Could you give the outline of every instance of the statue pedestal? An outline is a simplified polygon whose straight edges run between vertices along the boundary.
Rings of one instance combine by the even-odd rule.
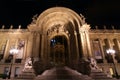
[[[30,70],[22,71],[21,75],[20,73],[19,76],[16,78],[19,79],[32,80],[35,78],[34,70],[32,69]]]
[[[114,78],[111,77],[113,76],[110,76],[102,71],[98,70],[92,70],[90,76],[91,77],[96,80],[118,80]]]
[[[34,71],[32,65],[33,59],[32,61],[33,58],[28,57],[25,62],[24,68],[22,72],[20,72],[22,73],[18,75],[17,79],[28,80],[33,80],[35,77]]]
[[[81,73],[85,75],[89,75],[91,73],[91,69],[89,65],[90,65],[90,62],[84,59],[80,59],[78,63],[77,68],[76,70]]]

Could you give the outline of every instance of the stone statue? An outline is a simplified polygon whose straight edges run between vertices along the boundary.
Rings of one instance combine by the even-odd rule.
[[[32,68],[32,59],[30,57],[26,59],[23,71],[30,71]]]
[[[83,23],[81,24],[85,24],[85,19],[86,19],[81,13],[80,16],[82,20],[81,22]]]
[[[91,70],[99,70],[99,66],[98,68],[97,63],[95,59],[94,58],[90,58],[90,64]]]
[[[36,19],[37,21],[38,14],[37,14],[33,16],[32,21],[33,24],[36,24]]]

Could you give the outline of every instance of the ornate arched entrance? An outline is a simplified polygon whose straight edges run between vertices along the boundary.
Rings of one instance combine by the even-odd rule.
[[[28,28],[31,32],[33,36],[33,40],[34,44],[32,46],[37,48],[32,49],[31,54],[31,56],[34,52],[34,57],[36,57],[42,59],[44,63],[49,63],[51,60],[55,62],[56,63],[62,62],[66,64],[66,63],[70,64],[74,64],[77,63],[80,58],[93,56],[91,54],[91,52],[89,38],[89,32],[88,30],[90,29],[89,25],[85,22],[85,18],[81,15],[79,15],[70,9],[63,7],[54,7],[46,10],[35,19],[33,21],[28,27]],[[59,37],[60,38],[64,38],[66,43],[66,45],[60,44],[60,42],[51,49],[52,45],[51,47],[52,43],[51,42],[55,37],[57,41]],[[53,51],[55,54],[50,53],[54,50],[54,48],[58,47],[62,46],[64,47],[62,48],[58,48],[58,52]],[[62,58],[56,59],[61,55]],[[63,52],[61,52],[59,51],[63,48]],[[66,52],[64,52],[64,51],[68,51]],[[61,54],[56,54],[59,53]]]

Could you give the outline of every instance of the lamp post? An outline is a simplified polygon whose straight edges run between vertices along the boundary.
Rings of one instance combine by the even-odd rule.
[[[13,59],[15,59],[15,54],[19,53],[18,52],[18,49],[14,48],[12,49],[10,49],[10,54],[13,55]],[[8,78],[10,78],[12,69],[12,66],[14,62],[12,60],[10,67]]]
[[[115,72],[116,78],[118,79],[119,78],[115,64],[114,59],[115,50],[113,49],[110,49],[106,50],[107,54],[110,54],[112,56],[113,64]]]

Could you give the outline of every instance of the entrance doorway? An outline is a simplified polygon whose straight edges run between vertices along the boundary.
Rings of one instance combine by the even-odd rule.
[[[50,61],[55,65],[66,65],[68,62],[69,61],[68,56],[68,47],[67,40],[65,36],[56,36],[52,38],[50,42]]]

